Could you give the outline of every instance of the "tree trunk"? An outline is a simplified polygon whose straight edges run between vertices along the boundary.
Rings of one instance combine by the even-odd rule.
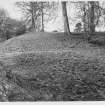
[[[69,23],[67,13],[66,5],[66,1],[63,1],[62,4],[62,12],[64,20],[64,32],[69,35],[70,35]]]
[[[89,1],[88,3],[84,2],[83,7],[83,21],[84,35],[85,35],[84,38],[88,39],[90,37],[89,32],[89,17],[90,19],[89,14]]]
[[[94,18],[95,18],[94,13],[94,1],[90,1],[90,22],[89,26],[90,30],[89,28],[90,32],[90,35],[92,35],[95,31]]]
[[[83,14],[84,12],[83,17],[83,25],[84,31],[86,34],[87,29],[86,31],[87,28],[86,27],[87,24],[86,19],[86,6],[84,2],[83,10]]]
[[[32,29],[35,29],[35,22],[34,17],[34,13],[32,13]]]
[[[44,18],[43,7],[43,1],[41,4],[42,8],[41,6],[42,10],[42,27],[41,31],[44,32]]]
[[[32,2],[30,2],[30,3],[32,10],[32,17],[31,15],[32,21],[32,29],[35,30],[36,30],[35,23],[35,4]]]

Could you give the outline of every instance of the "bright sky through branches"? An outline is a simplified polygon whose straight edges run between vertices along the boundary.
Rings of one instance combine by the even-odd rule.
[[[29,0],[0,0],[0,8],[3,8],[7,10],[9,14],[10,17],[15,19],[19,19],[19,21],[22,17],[22,14],[20,10],[19,12],[20,9],[15,6],[15,2],[18,1],[31,1]],[[63,25],[62,12],[61,8],[60,6],[59,13],[59,14],[55,22],[51,23],[53,22],[49,22],[46,26],[46,30],[49,31],[57,30],[58,29],[60,31],[59,29],[61,28],[61,30]],[[70,31],[73,31],[75,27],[75,23],[77,23],[77,19],[76,21],[74,17],[76,16],[73,16],[77,13],[73,11],[75,11],[75,7],[74,7],[69,4],[70,6],[68,8],[68,15],[70,19],[69,18],[70,24]],[[74,21],[71,20],[74,19]],[[35,1],[36,1],[36,0],[32,0]],[[50,1],[52,0],[48,0]],[[59,1],[61,0],[57,0]],[[37,0],[38,1],[40,0]],[[101,28],[102,30],[102,27]]]
[[[15,19],[19,19],[19,21],[22,17],[22,14],[20,10],[19,12],[20,9],[15,6],[15,2],[18,1],[31,1],[29,0],[0,0],[0,8],[3,8],[7,10],[9,14],[10,17]],[[47,28],[46,26],[47,31],[53,31],[51,30],[61,29],[59,28],[63,26],[62,12],[61,14],[62,11],[60,6],[60,11],[58,12],[60,12],[56,20],[59,20],[54,22],[54,23],[49,22],[51,23],[48,23]],[[69,9],[71,10],[67,13],[70,13],[72,16],[71,12],[73,12],[73,10]],[[32,0],[34,1],[36,0]]]

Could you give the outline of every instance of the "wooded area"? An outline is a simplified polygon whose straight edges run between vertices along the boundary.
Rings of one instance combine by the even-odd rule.
[[[30,31],[33,30],[37,32],[44,32],[45,30],[45,26],[48,22],[53,21],[57,18],[58,10],[59,6],[62,5],[62,12],[64,27],[64,32],[69,35],[73,34],[70,31],[70,27],[71,27],[69,18],[68,17],[68,13],[70,14],[69,10],[66,8],[71,4],[73,4],[78,11],[76,15],[77,15],[77,18],[81,20],[80,22],[76,23],[75,27],[74,32],[79,33],[84,33],[87,39],[87,36],[90,40],[90,38],[95,32],[95,28],[100,25],[103,24],[102,19],[104,22],[105,18],[105,12],[104,5],[101,4],[104,4],[104,0],[103,2],[95,1],[78,1],[74,2],[70,1],[64,1],[60,3],[61,2],[32,2],[24,2],[20,1],[22,2],[16,2],[15,6],[16,5],[19,9],[20,7],[20,11],[22,11],[24,18],[20,21],[14,20],[9,17],[7,12],[5,11],[7,10],[1,9],[0,12],[1,16],[0,21],[1,33],[1,37],[8,39],[14,36],[25,33],[26,31]],[[16,25],[17,23],[17,27]],[[9,27],[10,26],[12,27]]]

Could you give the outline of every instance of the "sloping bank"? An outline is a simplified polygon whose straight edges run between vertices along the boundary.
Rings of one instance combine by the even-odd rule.
[[[12,64],[4,65],[4,67],[0,69],[7,72],[5,73],[4,74],[5,80],[5,84],[8,85],[6,94],[9,101],[64,101],[85,100],[105,100],[105,93],[104,95],[105,89],[105,64],[98,59],[96,58],[87,58],[83,56],[77,55],[73,53],[69,52],[66,52],[62,53],[48,53],[38,54],[33,53],[29,54],[23,54],[12,57],[12,59],[15,63],[11,65]]]

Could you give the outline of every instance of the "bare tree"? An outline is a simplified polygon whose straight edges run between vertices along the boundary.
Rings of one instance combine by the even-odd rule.
[[[39,16],[41,15],[40,12],[41,11],[39,5],[40,7],[39,2],[33,2],[35,1],[27,2],[23,2],[19,1],[21,2],[16,2],[16,6],[20,8],[24,16],[25,20],[27,24],[31,23],[32,30],[33,28],[36,32],[36,28],[37,22],[36,22]]]
[[[57,3],[51,2],[37,2],[33,1],[31,2],[16,2],[16,6],[18,6],[21,10],[22,11],[27,24],[29,24],[31,21],[31,26],[33,30],[34,28],[35,32],[36,30],[41,31],[39,30],[44,31],[44,21],[49,21],[53,18],[54,14],[53,16],[51,15],[55,12],[53,12],[55,7],[57,6],[55,4]],[[46,20],[43,18],[46,16]],[[40,18],[41,21],[39,21]]]

